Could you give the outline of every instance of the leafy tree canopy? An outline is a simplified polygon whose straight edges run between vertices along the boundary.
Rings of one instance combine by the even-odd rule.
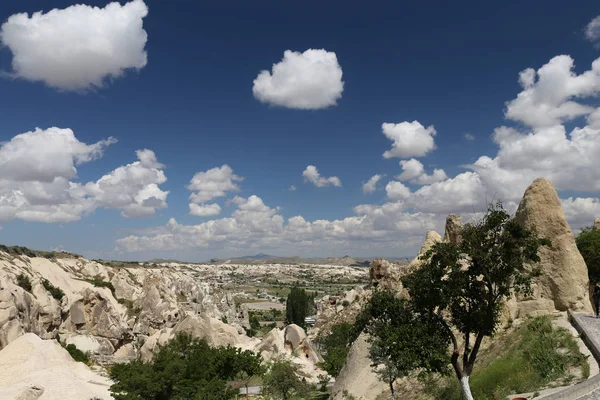
[[[386,355],[395,352],[408,352],[409,363],[422,339],[411,333],[412,329],[429,331],[444,336],[452,345],[453,350],[450,361],[461,384],[465,398],[472,399],[468,382],[483,338],[493,334],[500,320],[500,313],[503,302],[513,291],[530,292],[532,277],[540,273],[530,265],[539,261],[538,248],[542,245],[551,245],[548,240],[539,238],[535,233],[521,226],[498,203],[490,206],[481,221],[465,225],[461,232],[462,240],[458,243],[441,242],[436,244],[422,257],[424,264],[404,277],[402,282],[409,295],[407,300],[399,300],[395,302],[388,298],[382,297],[383,304],[378,304],[376,299],[370,303],[375,311],[372,317],[376,322],[378,315],[383,314],[383,321],[394,321],[394,328],[387,328],[385,323],[371,322],[375,343],[380,342]],[[412,366],[434,370],[438,365],[440,352],[434,351],[423,354],[427,361],[421,360]],[[460,347],[456,332],[463,338]],[[431,345],[430,349],[436,349],[437,339]],[[407,335],[405,340],[397,332],[403,332]],[[410,367],[403,367],[401,372]]]
[[[600,281],[600,230],[595,230],[591,227],[586,227],[576,236],[576,243],[580,253],[583,257],[588,268],[588,275],[591,283],[596,283]]]
[[[116,400],[151,400],[232,399],[238,392],[229,386],[228,382],[240,377],[243,379],[249,376],[262,373],[260,356],[252,352],[230,347],[211,348],[205,340],[195,339],[185,333],[180,333],[157,352],[150,363],[139,360],[126,364],[115,364],[110,371],[110,376],[116,383],[110,387],[111,393]]]
[[[282,359],[278,359],[272,363],[264,379],[264,391],[274,398],[283,400],[298,399],[304,399],[309,390],[308,385],[299,378],[299,367],[288,360]]]

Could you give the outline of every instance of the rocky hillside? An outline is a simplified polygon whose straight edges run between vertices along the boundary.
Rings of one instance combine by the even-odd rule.
[[[72,344],[84,352],[89,352],[94,363],[101,365],[129,361],[137,358],[150,359],[157,344],[164,344],[178,332],[185,332],[206,340],[213,346],[231,345],[260,352],[266,360],[281,355],[293,358],[302,368],[309,380],[315,380],[322,371],[314,366],[321,359],[302,329],[294,326],[274,330],[263,340],[247,337],[242,325],[247,324],[242,313],[238,313],[232,294],[224,289],[218,276],[205,280],[208,266],[171,263],[163,266],[128,263],[101,263],[71,254],[34,252],[25,248],[4,247],[0,253],[0,361],[6,364],[3,368],[26,377],[13,385],[0,389],[0,398],[8,398],[9,393],[40,393],[35,399],[64,399],[48,394],[57,392],[54,383],[71,379],[75,367],[64,367],[60,379],[37,379],[44,374],[34,368],[28,373],[14,368],[6,354],[21,347],[24,359],[37,360],[44,351],[56,358],[64,357],[64,353],[44,341],[30,338],[27,334],[34,334],[40,339],[58,339],[63,345]],[[101,398],[110,398],[105,384]],[[78,376],[90,373],[79,371],[84,365],[76,366]],[[37,384],[35,391],[27,382]],[[105,382],[102,377],[97,376],[97,382]]]

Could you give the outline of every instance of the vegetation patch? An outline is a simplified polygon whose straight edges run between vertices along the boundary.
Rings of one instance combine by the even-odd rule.
[[[351,323],[342,323],[333,326],[330,334],[317,340],[317,344],[321,346],[324,350],[323,361],[319,366],[325,370],[330,376],[337,377],[345,363],[351,344],[356,338],[356,331]]]
[[[86,365],[90,365],[90,362],[89,353],[84,352],[79,349],[73,344],[69,344],[65,346],[64,347],[75,361],[85,363]]]
[[[50,293],[52,297],[59,301],[64,297],[65,293],[59,288],[53,285],[46,279],[42,279],[42,284],[46,290]]]
[[[17,285],[29,292],[31,292],[32,288],[32,284],[30,278],[24,274],[22,273],[17,276]]]
[[[473,396],[478,399],[485,400],[505,399],[509,394],[532,392],[546,388],[565,385],[577,380],[587,379],[589,375],[589,365],[585,357],[580,352],[576,341],[567,329],[554,327],[550,317],[537,317],[531,319],[503,338],[494,342],[488,349],[482,352],[480,363],[474,371],[470,379]],[[443,377],[426,384],[426,391],[436,399],[453,400],[463,399],[457,380],[450,377]]]
[[[230,382],[240,379],[244,385],[250,377],[263,375],[260,356],[250,351],[231,347],[211,348],[205,340],[195,339],[188,335],[180,333],[157,352],[150,363],[137,360],[130,363],[113,365],[110,371],[110,376],[115,382],[110,389],[112,396],[117,400],[217,399],[234,399],[240,391],[231,387]]]
[[[79,256],[75,254],[67,252],[61,251],[60,252],[52,251],[49,252],[45,251],[33,250],[23,246],[12,246],[0,245],[0,252],[4,252],[16,256],[27,256],[31,258],[36,257],[42,257],[53,260],[57,258],[79,258]]]
[[[101,278],[97,277],[93,278],[95,279],[90,279],[86,281],[90,283],[94,286],[97,287],[104,287],[108,288],[112,293],[114,297],[115,295],[115,289],[112,283],[107,281],[103,281]]]

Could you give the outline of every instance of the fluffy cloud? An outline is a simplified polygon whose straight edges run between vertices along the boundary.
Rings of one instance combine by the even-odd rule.
[[[515,99],[507,103],[506,118],[522,122],[530,127],[537,128],[559,125],[563,122],[587,115],[593,112],[595,108],[574,100],[586,98],[597,95],[600,88],[600,59],[592,62],[592,69],[578,75],[573,72],[574,62],[569,55],[561,55],[553,58],[546,64],[536,71],[532,68],[528,68],[521,72],[519,80],[523,90]]]
[[[366,193],[371,193],[375,192],[377,184],[384,175],[377,174],[373,176],[367,181],[368,182],[363,183],[362,188],[363,192]]]
[[[190,203],[189,206],[190,211],[190,215],[198,216],[203,217],[210,216],[214,216],[220,214],[222,208],[218,204],[214,203],[205,205],[205,204],[200,205],[194,203]]]
[[[288,189],[290,191],[295,191],[297,190],[296,186],[292,185],[290,185]]]
[[[46,13],[36,12],[30,16],[26,13],[12,15],[2,26],[0,32],[0,41],[12,51],[12,76],[32,81],[40,81],[54,88],[65,90],[85,90],[102,86],[106,79],[118,78],[124,74],[127,69],[141,69],[147,64],[147,55],[144,49],[148,37],[143,27],[143,18],[148,14],[148,9],[143,0],[134,0],[122,6],[117,2],[111,3],[102,8],[79,4],[63,9],[54,9]]]
[[[473,134],[469,133],[465,133],[464,136],[466,140],[470,141],[474,141],[476,138]]]
[[[388,244],[399,242],[405,246],[413,246],[421,241],[425,231],[438,227],[444,222],[432,214],[408,213],[402,211],[402,207],[395,203],[390,203],[380,206],[365,205],[356,207],[355,211],[356,215],[339,220],[316,220],[312,222],[306,220],[301,216],[294,216],[286,220],[278,213],[278,209],[269,207],[257,195],[246,198],[236,197],[232,202],[238,206],[231,217],[218,219],[195,225],[183,225],[172,219],[164,226],[147,236],[133,235],[117,240],[118,249],[129,252],[154,251],[167,251],[194,248],[252,248],[256,247],[269,248],[281,248],[286,246],[303,247],[322,246],[324,242],[339,244],[351,242],[354,248],[365,240]]]
[[[421,162],[413,158],[414,159],[400,161],[400,164],[403,170],[402,174],[396,177],[401,181],[409,181],[413,183],[424,185],[442,181],[448,178],[444,170],[442,169],[434,169],[433,175],[427,175]]]
[[[335,176],[331,177],[325,177],[321,176],[316,167],[317,166],[310,165],[303,171],[302,175],[305,181],[313,184],[318,187],[329,187],[327,186],[341,187],[341,182],[339,178]]]
[[[227,191],[239,191],[240,189],[236,182],[240,182],[244,179],[234,174],[232,168],[227,165],[210,169],[206,171],[196,173],[191,180],[187,187],[191,191],[195,192],[190,195],[190,199],[192,203],[203,203],[211,200],[215,198],[225,196]]]
[[[565,214],[570,223],[576,227],[585,226],[590,226],[599,215],[600,217],[600,199],[596,198],[574,198],[570,197],[562,200],[562,203]]]
[[[383,153],[383,158],[388,158],[397,157],[401,158],[414,157],[420,157],[425,155],[429,152],[436,148],[433,137],[436,135],[436,131],[432,125],[426,128],[417,121],[409,122],[406,121],[398,124],[390,123],[382,123],[382,131],[386,137],[393,141],[392,149]]]
[[[160,168],[162,164],[158,163],[154,154],[150,149],[136,151],[139,161],[120,167],[103,176],[98,181],[88,183],[82,188],[85,194],[93,198],[97,206],[108,208],[120,209],[123,217],[139,217],[155,215],[157,209],[167,208],[166,199],[168,192],[162,190],[157,186],[167,181],[165,174]]]
[[[112,137],[91,145],[83,143],[76,139],[72,130],[68,129],[51,128],[47,130],[35,129],[35,131],[19,134],[7,142],[2,144],[0,148],[0,178],[4,180],[51,182],[56,178],[72,179],[76,174],[76,165],[91,161],[102,156],[104,149],[117,141]]]
[[[410,197],[411,195],[410,189],[400,182],[392,181],[387,184],[385,188],[387,196],[390,200],[404,200]]]
[[[586,27],[585,30],[585,35],[588,40],[594,43],[598,44],[600,41],[600,16],[598,16],[593,19],[590,22]]]
[[[167,193],[163,191],[157,186],[167,180],[164,173],[158,168],[162,167],[151,150],[141,150],[137,152],[139,161],[117,168],[97,181],[84,184],[72,181],[76,177],[78,165],[89,162],[102,156],[105,147],[117,141],[111,138],[89,145],[79,141],[70,129],[50,128],[46,130],[39,129],[18,135],[0,146],[0,221],[6,222],[16,218],[28,221],[49,222],[68,222],[78,220],[81,216],[92,212],[99,207],[119,209],[123,216],[130,217],[154,215],[156,209],[165,208]]]
[[[342,70],[335,53],[324,50],[310,49],[303,53],[295,52],[289,50],[285,51],[283,59],[272,67],[272,72],[262,70],[254,81],[253,90],[255,98],[264,103],[295,109],[320,109],[335,105],[342,95],[344,84],[342,80]]]
[[[416,249],[428,229],[441,231],[447,213],[461,213],[464,222],[480,214],[492,200],[502,200],[508,212],[514,212],[527,186],[538,176],[549,177],[559,191],[599,193],[600,189],[600,169],[596,166],[600,156],[600,108],[592,107],[598,93],[594,87],[600,67],[600,59],[592,63],[592,69],[576,76],[571,70],[572,60],[567,55],[554,58],[538,70],[526,69],[519,77],[523,90],[507,105],[506,118],[525,124],[518,128],[503,126],[496,128],[491,138],[498,147],[495,155],[479,157],[473,164],[464,166],[468,170],[448,179],[443,171],[427,175],[422,164],[416,159],[402,160],[403,173],[385,186],[388,201],[383,204],[364,204],[354,207],[354,215],[338,220],[307,220],[299,215],[284,220],[277,209],[267,206],[259,197],[235,198],[233,203],[239,206],[230,218],[217,219],[198,225],[188,226],[172,221],[149,236],[130,236],[119,241],[117,246],[125,251],[173,250],[195,248],[223,248],[229,246],[292,249],[305,248],[314,251],[326,245],[330,248],[347,248],[355,251],[362,246],[370,249],[398,247]],[[583,225],[589,225],[600,212],[600,199],[590,196],[573,196],[562,200],[565,213],[574,230]],[[400,131],[419,131],[432,141],[421,147],[421,154],[433,148],[433,127],[425,129],[418,122],[406,123]],[[396,145],[388,152],[388,156],[409,157],[407,149],[414,140],[406,140],[408,135],[397,135]],[[305,178],[318,186],[331,183],[313,167],[306,170]],[[585,117],[587,124],[569,129],[563,124],[576,116]],[[399,180],[422,184],[419,189],[412,191]],[[574,98],[586,100],[585,104],[575,102]]]

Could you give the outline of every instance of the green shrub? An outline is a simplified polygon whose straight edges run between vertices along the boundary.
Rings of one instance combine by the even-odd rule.
[[[27,276],[22,273],[17,276],[17,285],[21,287],[25,290],[29,292],[31,292],[32,288],[32,284],[31,281],[28,276]]]
[[[87,364],[91,363],[90,362],[90,361],[88,353],[85,353],[77,348],[74,344],[69,344],[65,346],[65,348],[69,353],[73,359],[73,360]]]
[[[115,294],[115,289],[112,283],[107,281],[104,281],[98,277],[95,277],[97,278],[86,280],[91,284],[96,287],[104,287],[108,288],[112,293],[114,297]]]
[[[502,342],[491,345],[490,351],[495,352],[500,350],[500,354],[474,371],[470,379],[471,387],[474,398],[485,400],[505,399],[510,394],[536,391],[555,383],[562,385],[570,383],[573,378],[571,371],[578,368],[582,373],[582,378],[586,379],[589,375],[589,366],[585,357],[579,351],[576,341],[567,330],[553,327],[550,317],[538,317],[530,319]],[[462,396],[456,379],[444,378],[439,382],[426,385],[428,392],[434,395],[436,399],[453,400],[461,400]]]
[[[50,292],[51,296],[57,300],[61,300],[64,296],[65,294],[60,288],[56,287],[50,283],[47,279],[42,279],[42,284],[47,291]]]
[[[218,399],[225,400],[234,398],[240,393],[227,383],[239,379],[247,379],[261,374],[261,357],[253,352],[231,347],[211,348],[205,340],[195,339],[185,333],[179,333],[164,346],[159,348],[150,362],[136,360],[129,363],[113,365],[109,372],[114,382],[110,389],[112,396],[117,400],[141,400]]]

